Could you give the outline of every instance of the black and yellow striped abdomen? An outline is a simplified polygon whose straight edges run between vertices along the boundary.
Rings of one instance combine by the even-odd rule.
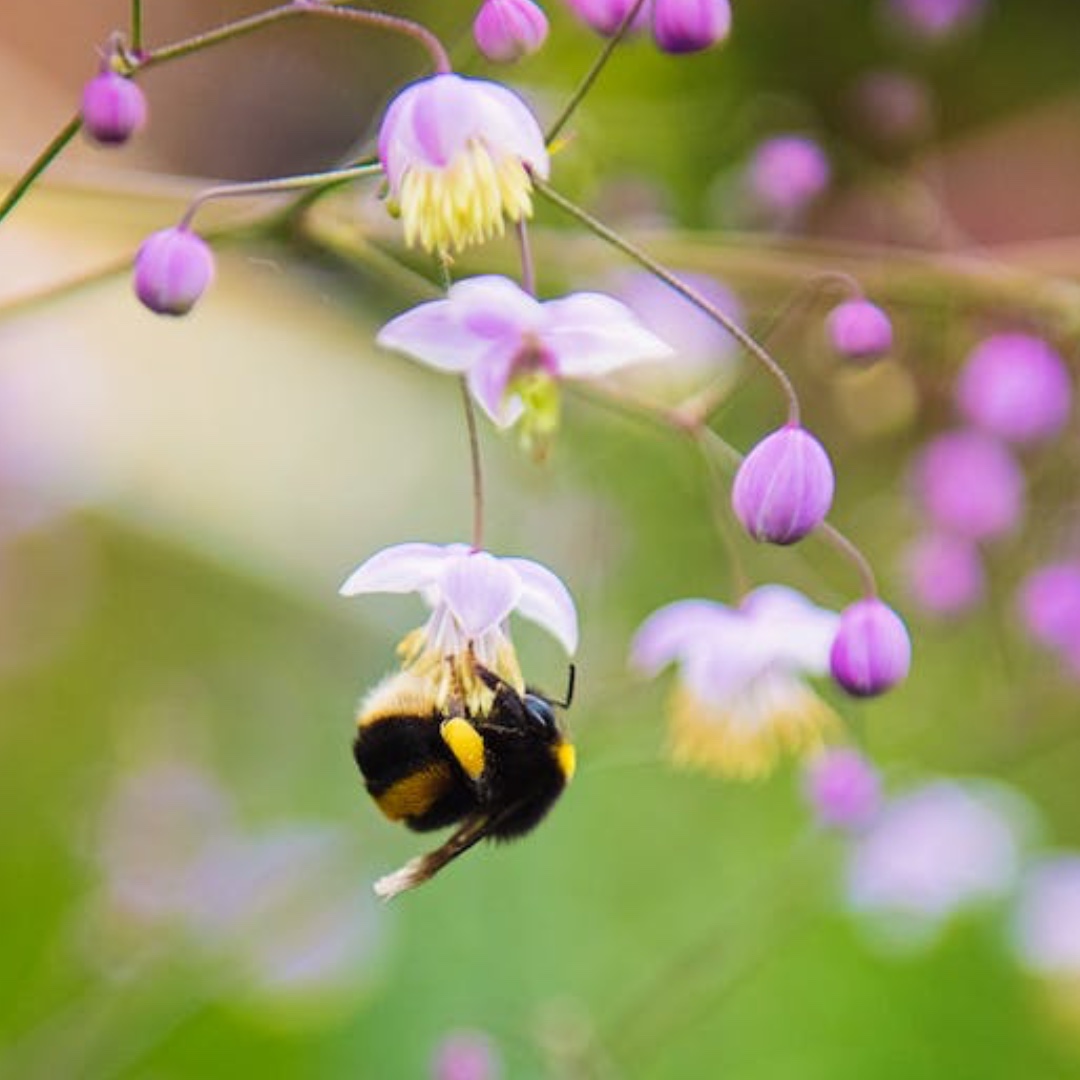
[[[440,735],[440,719],[436,716],[383,715],[365,722],[358,729],[353,748],[354,756],[369,792],[387,818],[404,821],[411,829],[422,831],[440,828],[457,821],[477,807],[473,786]]]

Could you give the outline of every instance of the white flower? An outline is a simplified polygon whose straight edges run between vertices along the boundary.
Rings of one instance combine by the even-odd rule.
[[[524,685],[508,629],[508,618],[513,611],[549,631],[571,656],[577,648],[578,634],[576,609],[567,588],[553,572],[540,564],[524,558],[500,557],[459,544],[404,543],[380,550],[355,570],[341,587],[341,595],[418,592],[432,610],[425,625],[409,634],[399,646],[405,668],[434,683],[437,704],[442,707],[457,695],[463,695],[471,713],[481,712],[491,693],[474,675],[474,658],[522,692]]]
[[[753,778],[768,774],[785,751],[803,754],[821,746],[824,734],[838,724],[834,712],[803,682],[803,676],[827,674],[830,649],[839,625],[838,615],[815,606],[795,590],[776,585],[757,588],[735,609],[709,600],[685,600],[663,607],[646,620],[632,642],[632,665],[651,675],[675,660],[680,664],[680,681],[674,693],[671,711],[673,756],[680,762],[702,766],[727,776]]]

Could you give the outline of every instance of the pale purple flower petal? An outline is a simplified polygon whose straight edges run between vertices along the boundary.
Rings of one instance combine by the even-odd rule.
[[[466,371],[476,358],[479,343],[475,334],[461,319],[448,299],[423,303],[394,318],[381,329],[376,337],[376,345],[406,354],[438,370],[458,373]]]
[[[576,610],[572,597],[563,582],[548,568],[534,561],[522,558],[505,558],[501,562],[517,575],[521,586],[521,592],[517,602],[517,610],[520,615],[549,631],[571,656],[576,652],[578,641],[578,626]]]
[[[633,638],[630,656],[632,666],[646,674],[654,675],[671,662],[684,659],[714,631],[729,623],[739,624],[737,613],[724,605],[701,599],[688,599],[669,604],[652,613],[642,624]]]
[[[523,411],[523,404],[515,394],[507,394],[508,385],[518,353],[518,342],[512,342],[491,345],[484,354],[476,358],[467,375],[467,381],[470,392],[490,419],[500,428],[509,427],[519,419]]]
[[[464,545],[452,545],[446,546],[415,542],[395,545],[377,552],[357,568],[340,588],[339,595],[346,596],[378,592],[399,593],[425,590],[437,580],[447,559],[469,549]]]
[[[888,803],[873,826],[852,849],[848,869],[847,889],[849,903],[857,910],[885,914],[904,915],[937,923],[964,907],[1003,895],[1013,883],[1018,869],[1019,843],[1017,826],[1002,800],[974,785],[939,781],[916,789]]]
[[[817,606],[796,590],[780,585],[765,585],[754,590],[743,600],[742,609],[749,614],[756,629],[768,639],[773,659],[791,668],[812,675],[823,675],[828,671],[830,651],[840,626],[840,617],[837,613]]]
[[[522,583],[506,562],[482,551],[476,551],[445,560],[438,582],[440,595],[467,636],[478,637],[502,624],[517,604],[522,591]]]
[[[625,366],[646,361],[662,359],[673,355],[673,350],[641,324],[627,307],[611,297],[596,293],[578,293],[543,304],[547,321],[541,339],[554,358],[559,375],[573,378],[601,376]]]
[[[1022,886],[1015,926],[1015,945],[1024,968],[1041,975],[1080,977],[1080,855],[1070,854],[1044,860],[1029,872]]]

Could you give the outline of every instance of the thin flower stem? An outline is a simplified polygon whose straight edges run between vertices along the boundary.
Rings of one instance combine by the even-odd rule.
[[[407,36],[418,42],[428,53],[437,74],[450,72],[452,67],[448,54],[438,37],[424,26],[412,20],[379,12],[360,10],[345,7],[341,0],[294,0],[294,2],[270,9],[146,53],[138,61],[135,69],[145,69],[238,37],[289,18],[308,15],[336,18],[383,29]]]
[[[484,520],[484,494],[481,458],[475,410],[465,377],[461,377],[459,383],[468,433],[471,468],[473,517],[472,522],[472,546],[474,550],[481,550],[483,546]]]
[[[535,267],[529,241],[528,226],[524,220],[519,220],[516,226],[521,264],[521,276],[523,290],[532,296],[536,296],[536,280]]]
[[[841,271],[830,271],[817,274],[801,283],[780,308],[766,327],[759,331],[761,339],[768,340],[794,314],[802,308],[810,306],[830,286],[837,285],[850,297],[856,298],[863,296],[863,290],[857,281],[850,275]]]
[[[869,562],[858,547],[851,540],[827,521],[819,526],[817,531],[823,539],[852,562],[857,569],[865,595],[871,598],[876,597],[878,592],[876,580],[873,570]]]
[[[143,30],[142,7],[141,0],[131,0],[130,15],[130,48],[136,55],[142,51]]]
[[[381,164],[374,162],[345,168],[328,170],[320,173],[298,175],[270,180],[216,186],[205,190],[192,201],[180,220],[179,227],[185,229],[189,228],[194,217],[200,208],[213,199],[260,195],[323,187],[349,180],[362,178],[381,173]]]
[[[596,235],[618,249],[645,268],[719,324],[753,355],[778,383],[787,402],[788,422],[796,426],[801,418],[797,394],[786,372],[761,344],[723,312],[639,247],[627,240],[555,190],[541,178],[531,173],[533,185],[544,197],[580,222]]]
[[[708,487],[707,496],[713,522],[729,562],[730,584],[735,601],[739,601],[749,592],[750,582],[743,563],[731,522],[719,497],[725,483],[719,472],[718,464],[707,446],[708,437],[715,434],[709,427],[701,426],[689,431],[704,460]]]
[[[31,164],[10,190],[0,205],[0,222],[15,207],[30,187],[75,136],[82,127],[82,119],[80,114],[75,114]]]
[[[591,89],[616,48],[626,35],[646,0],[637,0],[634,4],[575,89],[562,111],[550,127],[546,135],[546,141],[549,145],[555,140]]]

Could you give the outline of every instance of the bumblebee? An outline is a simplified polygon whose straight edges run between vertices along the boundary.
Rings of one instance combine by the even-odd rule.
[[[493,695],[489,709],[471,715],[463,706],[451,713],[439,709],[427,681],[407,670],[391,676],[373,690],[360,707],[353,753],[367,789],[386,818],[422,832],[459,824],[443,845],[376,883],[375,891],[385,899],[422,883],[481,840],[509,841],[533,829],[549,811],[575,772],[575,750],[560,728],[554,708],[569,708],[574,688],[573,666],[565,700],[560,702],[529,688],[523,693],[475,660],[471,661],[476,676]]]

